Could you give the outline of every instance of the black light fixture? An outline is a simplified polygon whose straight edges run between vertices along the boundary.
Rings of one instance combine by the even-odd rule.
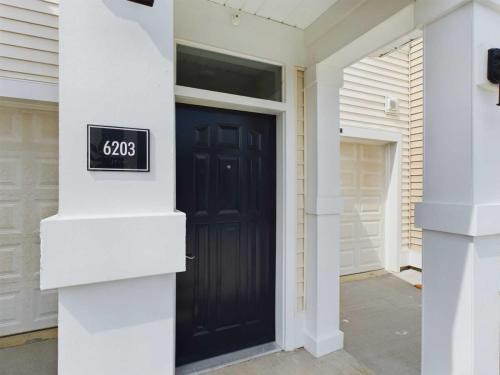
[[[500,106],[500,49],[496,48],[488,49],[488,79],[491,83],[499,85],[499,103],[496,105]]]
[[[148,6],[153,7],[154,3],[155,0],[128,0],[130,1],[144,5]]]

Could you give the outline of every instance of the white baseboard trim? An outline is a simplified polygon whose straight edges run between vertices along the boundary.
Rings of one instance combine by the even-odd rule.
[[[331,353],[342,349],[344,345],[344,333],[339,330],[328,336],[316,338],[312,337],[313,336],[306,332],[304,334],[305,349],[315,357],[318,358]]]
[[[408,267],[422,269],[422,253],[420,250],[410,249],[412,248],[408,248],[401,251],[401,268]]]
[[[305,343],[304,335],[305,319],[305,311],[300,311],[295,314],[297,314],[295,318],[295,329],[294,346],[293,350],[304,347]]]

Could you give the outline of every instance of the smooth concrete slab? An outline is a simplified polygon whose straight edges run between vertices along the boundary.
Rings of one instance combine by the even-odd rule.
[[[420,375],[421,343],[421,291],[408,283],[390,274],[356,280],[344,279],[341,283],[341,328],[345,336],[345,345],[344,349],[369,368],[379,375]]]
[[[0,350],[0,375],[57,375],[57,340],[51,339],[3,349]]]
[[[206,373],[213,375],[376,375],[371,371],[360,363],[346,351],[341,350],[318,359],[302,349],[291,352],[280,352],[257,358],[249,361],[226,367]]]
[[[303,350],[273,353],[208,372],[215,375],[378,375],[420,375],[420,341],[421,291],[392,275],[378,272],[367,275],[359,275],[343,278],[341,284],[341,327],[345,334],[345,350],[333,353],[318,360]],[[57,375],[57,340],[46,340],[10,348],[0,349],[0,375]]]

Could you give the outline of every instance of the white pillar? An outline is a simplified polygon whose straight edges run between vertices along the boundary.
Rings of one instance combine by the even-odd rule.
[[[340,148],[339,125],[339,91],[342,85],[343,73],[341,69],[332,71],[319,64],[306,70],[307,132],[307,187],[306,208],[307,218],[306,275],[306,301],[305,348],[316,357],[324,355],[343,347],[343,334],[339,328],[339,302],[340,215],[342,208],[342,201],[340,195],[340,179],[339,160]]]
[[[153,8],[122,0],[60,0],[60,191],[59,214],[42,222],[41,288],[59,288],[59,375],[114,374],[120,375],[155,374],[173,374],[175,362],[175,273],[185,269],[185,216],[174,211],[175,161],[174,152],[174,77],[173,0],[156,0]],[[87,172],[87,124],[150,129],[150,172]]]
[[[424,202],[417,207],[417,224],[423,228],[423,326],[422,375],[499,375],[499,351],[500,223],[500,108],[496,106],[498,88],[487,84],[486,66],[488,48],[500,47],[500,15],[497,1],[486,6],[474,1],[468,1],[460,7],[427,25],[424,30],[425,139],[424,144]]]

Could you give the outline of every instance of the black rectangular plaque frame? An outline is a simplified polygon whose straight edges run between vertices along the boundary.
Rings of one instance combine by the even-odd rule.
[[[125,127],[101,125],[91,124],[87,124],[87,170],[90,171],[133,172],[150,172],[150,130],[148,129]],[[98,167],[95,166],[96,161],[90,158],[92,153],[91,146],[91,129],[99,129],[113,132],[114,131],[121,132],[123,135],[128,132],[135,133],[144,133],[145,137],[145,143],[137,152],[141,153],[143,159],[145,157],[145,166],[142,167],[132,168],[121,166],[112,167],[108,166]],[[105,156],[110,160],[121,160],[122,164],[124,163],[123,159],[131,156],[119,155],[115,157],[111,156]],[[144,146],[146,150],[142,150]],[[102,153],[100,157],[104,157]]]

